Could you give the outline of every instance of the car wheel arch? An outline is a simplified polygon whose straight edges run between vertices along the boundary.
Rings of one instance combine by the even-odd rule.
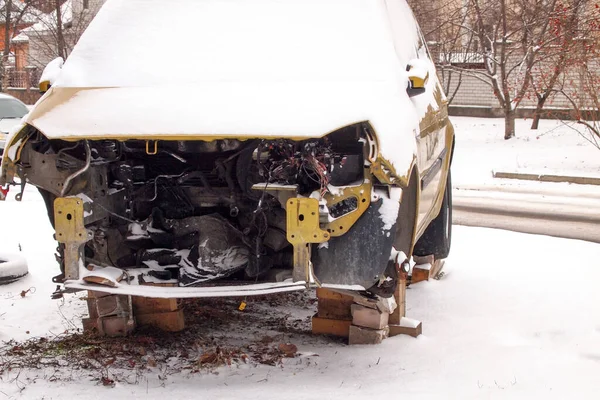
[[[407,186],[403,190],[398,217],[396,236],[394,243],[394,247],[399,251],[403,251],[406,255],[410,257],[417,239],[418,214],[420,193],[420,181],[418,168],[414,163],[408,175],[409,178]]]

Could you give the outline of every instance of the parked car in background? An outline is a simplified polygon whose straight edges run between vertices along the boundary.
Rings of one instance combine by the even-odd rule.
[[[25,181],[40,188],[58,239],[61,274],[54,279],[72,289],[90,289],[89,270],[112,282],[114,293],[150,295],[149,284],[162,284],[160,297],[181,297],[260,294],[268,290],[282,291],[313,282],[392,296],[398,271],[390,258],[393,250],[445,258],[450,250],[451,208],[450,166],[455,134],[448,117],[447,102],[421,32],[406,0],[235,1],[197,0],[108,0],[61,68],[55,81],[10,140],[0,176],[0,185]],[[186,55],[180,64],[155,50],[168,48],[170,54]],[[221,285],[238,287],[225,293]]]
[[[25,104],[19,100],[7,94],[0,93],[0,155],[3,154],[8,133],[20,122],[21,118],[27,114],[29,110]]]

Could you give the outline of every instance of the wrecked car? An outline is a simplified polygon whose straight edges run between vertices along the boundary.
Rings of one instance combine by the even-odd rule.
[[[309,284],[369,291],[391,297],[398,274],[390,257],[393,250],[445,259],[450,249],[451,225],[450,167],[454,138],[443,93],[431,57],[410,8],[403,0],[238,1],[192,0],[108,0],[81,38],[49,89],[7,142],[0,179],[0,185],[35,185],[43,196],[58,244],[57,257],[61,272],[53,279],[69,289],[92,289],[105,283],[109,292],[160,297],[191,297],[256,294],[292,290]]]

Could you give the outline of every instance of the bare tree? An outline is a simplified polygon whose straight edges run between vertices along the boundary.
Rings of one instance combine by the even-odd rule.
[[[589,68],[586,68],[583,79],[583,83],[585,88],[585,94],[591,107],[582,107],[578,97],[571,92],[566,91],[562,89],[560,91],[569,101],[573,108],[575,124],[566,124],[578,132],[583,137],[600,150],[600,102],[598,93],[600,92],[600,75],[597,70],[595,71]]]
[[[571,65],[578,68],[580,72],[577,77],[578,82],[574,82],[574,78],[562,74],[554,91],[565,97],[571,106],[572,110],[571,118],[575,121],[564,122],[600,150],[600,49],[598,45],[600,38],[600,28],[599,7],[595,5],[586,10],[593,16],[589,21],[592,29],[588,32],[588,36],[578,41],[578,47],[573,47],[569,55]]]
[[[515,136],[515,120],[516,110],[527,93],[532,81],[532,71],[540,51],[548,45],[548,31],[557,0],[466,0],[460,6],[463,10],[461,15],[467,16],[459,24],[460,36],[465,54],[469,54],[472,59],[480,62],[482,68],[474,69],[460,65],[452,65],[448,67],[479,80],[489,86],[503,111],[505,120],[505,140]]]
[[[534,70],[531,88],[537,102],[531,129],[537,129],[542,112],[547,101],[557,93],[556,88],[564,78],[564,74],[579,68],[581,64],[581,58],[587,50],[586,38],[590,37],[598,19],[598,9],[592,6],[585,0],[569,0],[557,4],[551,19],[551,27],[547,32],[546,45],[539,55]]]
[[[468,32],[460,27],[466,23],[467,15],[463,7],[457,5],[457,0],[443,0],[428,2],[416,0],[409,0],[409,3],[422,30],[437,70],[449,103],[451,103],[458,92],[462,82],[462,71],[452,68],[452,65],[457,63],[462,64],[469,62],[470,54],[468,50],[471,46],[468,42],[465,46],[465,40],[469,41]]]
[[[48,13],[40,12],[37,16],[37,20],[36,24],[29,28],[25,32],[29,38],[30,54],[30,63],[42,69],[50,61],[58,57],[66,59],[81,36],[93,18],[103,1],[88,2],[68,1],[54,0],[54,6],[52,11]],[[89,3],[94,5],[89,7],[82,5]]]

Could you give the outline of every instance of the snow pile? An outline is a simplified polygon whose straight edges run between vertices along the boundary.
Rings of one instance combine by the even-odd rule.
[[[22,255],[16,254],[11,254],[0,252],[0,283],[9,279],[22,276],[28,273],[27,261]]]
[[[388,198],[387,193],[377,192],[379,196],[383,199],[383,203],[379,209],[380,219],[384,222],[383,230],[388,232],[397,221],[399,211],[400,201],[402,193],[402,189],[394,187],[390,189],[390,194]]]
[[[48,63],[45,68],[40,78],[40,83],[48,81],[50,85],[54,85],[63,67],[64,61],[62,57],[58,57]]]

